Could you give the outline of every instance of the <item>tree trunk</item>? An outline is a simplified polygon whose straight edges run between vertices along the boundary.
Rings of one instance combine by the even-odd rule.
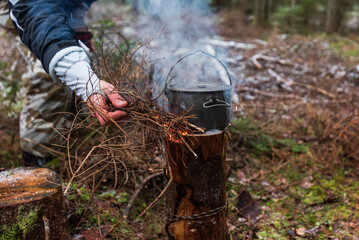
[[[291,28],[294,28],[295,26],[295,18],[294,13],[291,14],[293,15],[290,17],[290,24]],[[296,4],[296,0],[291,0],[291,4],[292,12],[294,11],[294,9],[297,3]]]
[[[327,14],[326,21],[326,32],[329,33],[338,32],[340,29],[342,18],[342,7],[341,5],[342,1],[340,0],[328,0]]]
[[[66,214],[63,198],[62,187],[60,180],[57,174],[49,169],[41,168],[15,168],[17,169],[8,170],[0,173],[0,239],[9,239],[54,240],[58,239],[65,240],[70,239],[69,229]]]
[[[258,25],[263,26],[267,24],[270,17],[271,12],[274,5],[271,1],[272,0],[255,0],[254,12],[255,22]]]
[[[216,7],[221,6],[230,6],[231,4],[231,0],[213,0],[212,2],[212,6],[218,6]]]
[[[173,178],[173,181],[166,193],[166,204],[169,214],[166,228],[169,239],[182,240],[197,240],[201,239],[212,240],[223,240],[227,239],[226,213],[226,192],[225,188],[226,184],[226,140],[225,131],[216,134],[200,135],[189,135],[184,137],[192,150],[197,154],[196,158],[193,152],[180,141],[168,139],[167,144],[167,149],[168,161]]]

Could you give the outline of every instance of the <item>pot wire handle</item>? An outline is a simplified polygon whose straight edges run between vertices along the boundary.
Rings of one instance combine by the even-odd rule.
[[[203,108],[208,109],[208,108],[219,107],[230,107],[230,104],[225,101],[221,100],[217,99],[219,98],[213,97],[211,98],[207,101],[208,102],[203,103]]]
[[[195,50],[197,51],[188,54],[180,58],[171,68],[168,74],[167,75],[165,83],[165,90],[167,93],[167,89],[169,80],[168,80],[171,73],[177,64],[181,62],[182,60],[195,54],[199,52],[204,54],[208,56],[213,58],[219,62],[225,70],[227,74],[229,81],[231,87],[232,85],[232,80],[231,78],[228,70],[222,61],[217,58],[217,57],[210,54],[202,50]]]

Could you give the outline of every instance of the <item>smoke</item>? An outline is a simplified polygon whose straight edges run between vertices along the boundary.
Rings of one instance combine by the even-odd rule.
[[[179,48],[188,47],[199,39],[209,36],[214,34],[213,16],[210,10],[208,0],[202,0],[193,1],[189,0],[153,0],[149,1],[145,0],[137,0],[135,6],[139,16],[140,29],[139,30],[143,37],[148,34],[153,35],[160,32],[163,28],[163,32],[156,37],[156,44],[161,44],[160,54],[168,53],[177,51]]]
[[[205,39],[212,38],[216,35],[215,16],[210,10],[209,0],[153,0],[149,1],[145,0],[133,0],[133,7],[138,13],[138,20],[136,30],[138,38],[146,40],[151,39],[149,45],[142,49],[142,53],[151,64],[152,69],[153,89],[154,98],[161,93],[165,86],[166,77],[170,73],[168,80],[172,83],[178,83],[183,84],[191,82],[221,82],[228,85],[228,78],[227,73],[219,61],[202,52],[214,55],[220,59],[224,59],[227,53],[223,49],[214,49],[214,47],[206,43]]]

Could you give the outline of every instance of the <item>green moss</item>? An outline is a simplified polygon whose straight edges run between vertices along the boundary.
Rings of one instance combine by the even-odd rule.
[[[89,224],[84,225],[88,227],[95,226],[95,224],[97,224],[98,219],[98,215],[95,215],[91,216],[88,220]],[[101,219],[100,222],[101,224]]]
[[[80,188],[81,193],[80,197],[81,199],[86,201],[90,200],[90,195],[88,191],[83,187]]]
[[[307,212],[301,216],[300,221],[301,223],[312,227],[313,226],[318,226],[319,224],[319,217],[317,216],[315,211],[309,211]]]
[[[327,195],[325,190],[321,187],[317,185],[316,185],[312,187],[310,191],[305,197],[303,202],[308,205],[311,205],[323,203],[327,198]]]
[[[337,208],[325,209],[328,211],[326,211],[324,216],[324,220],[330,220],[332,221],[334,219],[345,219],[349,217],[353,214],[353,211],[346,206],[344,205],[336,207]]]
[[[133,227],[126,222],[122,221],[124,222],[119,223],[117,228],[115,228],[114,232],[117,232],[121,234],[126,236],[126,239],[137,240],[141,238],[137,237],[133,229]]]
[[[55,157],[53,160],[47,163],[46,163],[45,167],[49,168],[53,167],[54,168],[58,168],[60,165],[60,161],[63,160],[59,157]]]
[[[9,64],[7,63],[9,62],[4,61],[0,61],[0,70],[2,70],[6,68],[6,66],[7,68]]]
[[[35,228],[38,217],[38,213],[40,209],[40,207],[36,207],[33,209],[29,211],[25,211],[23,206],[21,206],[18,210],[17,216],[16,223],[11,226],[4,226],[1,231],[0,240],[6,240],[21,239],[21,238],[25,239],[28,234],[32,232]]]
[[[116,216],[112,215],[108,210],[105,210],[101,215],[101,219],[104,220],[105,220],[113,224],[117,223],[118,220]]]
[[[261,129],[259,122],[255,120],[248,118],[237,118],[232,124],[229,130],[232,134],[241,134],[241,140],[239,144],[249,149],[251,153],[256,155],[265,153],[269,153],[273,151],[273,148],[289,151],[293,153],[305,153],[309,152],[309,144],[298,143],[295,139],[278,139],[277,137],[264,133]]]
[[[97,197],[100,199],[109,199],[113,198],[116,194],[117,192],[114,190],[108,190],[110,191],[106,191],[102,193]]]
[[[68,195],[68,199],[72,201],[75,200],[75,195],[71,194],[73,195]]]
[[[161,227],[158,223],[154,223],[149,225],[148,226],[146,230],[146,234],[149,235],[157,235],[161,233],[162,231],[162,225]]]
[[[18,217],[18,222],[19,228],[22,232],[24,239],[26,235],[34,229],[36,222],[38,218],[38,212],[40,208],[38,207],[34,207],[36,208],[32,210],[27,213],[25,212],[20,211],[20,207],[19,209],[19,213],[17,214],[21,214]]]
[[[342,37],[335,37],[335,39],[330,44],[331,49],[336,53],[341,56],[344,57],[359,57],[359,44],[354,41],[353,40]]]
[[[120,193],[116,198],[116,201],[121,204],[126,204],[130,199],[130,197],[128,193],[124,192]]]
[[[18,167],[23,165],[22,157],[21,155],[19,156],[12,150],[1,150],[0,153],[0,165],[2,165],[6,168]],[[9,136],[8,144],[10,145],[12,144],[11,141],[12,137]]]
[[[269,228],[269,229],[264,230],[257,233],[258,239],[262,239],[267,240],[271,239],[274,240],[283,240],[288,238],[284,235],[279,233],[274,229],[273,228]]]
[[[82,213],[86,210],[82,207],[78,207],[76,210],[76,214],[79,215],[84,214]]]
[[[283,168],[283,174],[289,182],[295,182],[305,178],[305,177],[309,174],[302,171],[304,169],[300,168],[294,164],[291,163],[289,164]]]
[[[282,139],[278,141],[278,142],[283,145],[283,147],[287,148],[292,151],[290,152],[297,153],[305,153],[309,152],[309,146],[308,144],[298,143],[296,140],[292,139]]]
[[[118,222],[119,218],[111,212],[108,210],[104,210],[100,212],[102,213],[95,214],[89,217],[84,223],[83,227],[90,228],[96,226],[97,224],[101,224],[99,225],[106,223],[104,224],[114,225]]]

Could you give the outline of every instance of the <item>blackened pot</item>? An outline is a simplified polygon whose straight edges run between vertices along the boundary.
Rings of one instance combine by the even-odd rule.
[[[170,112],[177,115],[185,114],[186,115],[194,115],[196,118],[190,118],[189,122],[205,129],[224,129],[230,124],[230,115],[231,85],[227,85],[219,83],[187,83],[185,84],[168,84],[166,91],[166,95],[168,99],[168,107]]]
[[[175,115],[192,115],[195,117],[189,119],[189,122],[203,128],[208,130],[213,129],[224,129],[230,124],[230,109],[231,97],[232,83],[230,75],[224,64],[216,57],[201,50],[196,51],[186,55],[179,59],[172,67],[167,76],[165,83],[165,93],[168,100],[168,110]],[[186,82],[172,83],[173,79],[169,80],[171,73],[178,63],[179,64],[185,58],[198,54],[196,53],[203,54],[219,62],[226,72],[229,82],[229,86],[220,82]]]

